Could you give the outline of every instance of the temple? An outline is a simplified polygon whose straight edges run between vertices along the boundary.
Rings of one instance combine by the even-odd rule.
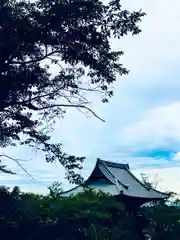
[[[61,196],[66,197],[72,196],[84,191],[86,188],[92,189],[96,191],[100,190],[113,196],[117,197],[117,200],[121,202],[125,207],[126,211],[130,213],[134,220],[133,228],[132,229],[134,236],[134,240],[145,240],[146,238],[143,230],[141,225],[141,221],[138,214],[139,209],[141,205],[146,203],[167,199],[169,195],[161,192],[149,187],[134,176],[130,170],[128,164],[123,164],[101,160],[98,158],[95,167],[88,179],[82,184],[69,190],[62,193]]]
[[[88,179],[81,185],[80,185],[62,193],[61,196],[67,197],[78,193],[84,191],[85,188],[89,188],[95,190],[100,190],[111,195],[116,196],[120,196],[127,199],[136,201],[140,205],[147,202],[165,199],[168,197],[168,194],[163,193],[154,189],[150,188],[143,183],[133,175],[129,168],[129,164],[123,164],[112,162],[97,159],[95,167]]]

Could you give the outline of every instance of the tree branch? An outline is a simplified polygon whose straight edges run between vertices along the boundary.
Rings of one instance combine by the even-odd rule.
[[[22,62],[24,61],[12,61],[11,64],[28,64],[37,62],[41,61],[45,59],[53,54],[58,52],[58,49],[56,49],[56,50],[44,55],[43,57],[32,60],[26,61]]]
[[[51,105],[44,107],[39,108],[34,106],[33,105],[33,110],[39,111],[49,109],[47,108],[62,107],[66,107],[79,108],[83,108],[87,110],[92,113],[95,117],[104,122],[106,121],[100,117],[91,109],[90,108],[83,105],[75,104],[53,104],[55,105]],[[28,105],[27,106],[28,108]]]
[[[20,168],[26,173],[29,178],[34,180],[34,181],[38,182],[26,169],[22,166],[23,165],[19,163],[23,161],[23,162],[27,162],[29,161],[14,158],[9,156],[5,154],[1,154],[0,157],[4,157],[9,159],[15,161]]]
[[[28,162],[28,160],[16,159],[5,154],[0,154],[0,157],[5,157],[11,160],[21,162]]]

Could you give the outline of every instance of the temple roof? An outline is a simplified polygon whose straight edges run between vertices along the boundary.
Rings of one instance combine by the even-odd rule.
[[[168,194],[163,193],[154,189],[150,188],[143,183],[137,178],[133,175],[129,168],[129,164],[124,164],[97,159],[95,167],[88,179],[83,184],[63,193],[62,192],[62,196],[68,196],[82,191],[85,186],[97,190],[101,190],[112,195],[123,195],[128,197],[139,198],[144,199],[145,203],[152,200],[158,200],[167,198]]]

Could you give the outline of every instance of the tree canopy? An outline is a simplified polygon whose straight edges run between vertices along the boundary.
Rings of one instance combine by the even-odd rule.
[[[49,187],[50,193],[46,195],[41,195],[21,192],[16,186],[11,190],[2,186],[0,188],[0,197],[1,201],[0,210],[0,222],[1,238],[7,240],[13,239],[26,240],[46,239],[59,240],[57,239],[66,240],[82,240],[86,239],[93,240],[117,240],[136,239],[134,229],[134,221],[132,215],[126,210],[126,204],[111,196],[102,192],[95,192],[88,190],[73,197],[63,198],[60,195],[61,189],[57,188],[59,184],[55,183]],[[178,240],[180,232],[180,210],[179,205],[172,206],[168,206],[165,201],[154,204],[153,207],[145,206],[140,209],[138,213],[141,220],[139,222],[145,234],[151,237],[151,240],[167,239]]]
[[[90,112],[95,116],[99,118],[95,112],[89,106],[91,99],[87,98],[87,93],[98,91],[103,103],[108,102],[109,97],[113,95],[111,84],[116,81],[116,76],[121,75],[128,74],[128,70],[121,64],[120,58],[124,51],[113,51],[110,43],[112,38],[121,38],[128,33],[137,34],[141,31],[138,24],[144,15],[142,11],[131,12],[122,8],[120,0],[109,0],[106,5],[104,1],[96,0],[38,0],[34,1],[4,0],[0,0],[0,80],[1,84],[0,93],[0,147],[22,145],[26,145],[44,152],[45,158],[47,162],[52,162],[58,160],[66,170],[68,180],[78,183],[82,180],[75,170],[81,168],[81,163],[85,158],[69,155],[63,151],[61,143],[53,142],[50,137],[54,124],[58,117],[63,117],[67,108],[78,108]],[[2,164],[1,171],[8,172]],[[1,160],[6,156],[1,156]]]

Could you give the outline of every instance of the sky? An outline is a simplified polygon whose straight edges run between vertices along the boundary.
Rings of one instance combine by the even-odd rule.
[[[180,15],[179,11],[180,3],[178,0],[172,0],[171,2],[160,0],[126,0],[122,1],[123,7],[132,10],[137,10],[141,9],[147,14],[144,18],[141,24],[142,32],[137,36],[132,36],[128,35],[121,40],[112,40],[112,49],[120,49],[124,51],[124,55],[121,59],[124,66],[130,70],[129,76],[118,77],[114,87],[115,95],[108,104],[101,104],[97,97],[93,98],[93,110],[107,122],[103,123],[91,115],[87,117],[74,109],[68,110],[64,119],[56,123],[55,130],[52,134],[52,139],[63,143],[65,152],[79,156],[86,156],[86,160],[84,164],[84,169],[82,173],[85,178],[91,173],[97,158],[125,163],[129,164],[132,171],[139,179],[141,173],[147,174],[152,181],[157,181],[159,190],[169,190],[180,193],[180,78],[180,70],[179,66],[180,58],[180,28],[177,26],[180,21]],[[18,148],[14,149],[8,148],[1,153],[7,153],[12,156],[26,160],[22,164],[35,179],[29,179],[28,175],[14,162],[8,159],[6,162],[9,168],[17,172],[17,175],[10,175],[0,174],[0,185],[12,186],[17,185],[24,191],[30,191],[40,193],[47,193],[47,186],[51,185],[53,181],[60,181],[65,190],[70,187],[66,180],[64,180],[64,172],[61,166],[56,163],[53,164],[45,163],[42,155],[25,148]]]

